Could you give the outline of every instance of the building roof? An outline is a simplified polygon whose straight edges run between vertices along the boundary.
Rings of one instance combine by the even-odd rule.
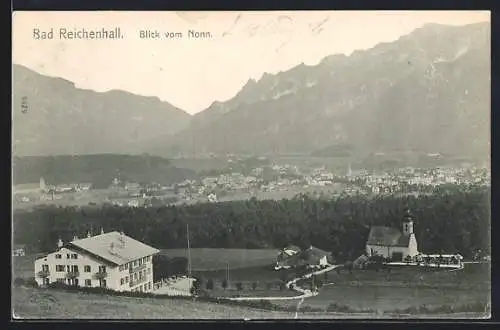
[[[289,244],[289,245],[282,249],[282,251],[290,250],[292,251],[299,252],[302,250],[299,247],[291,244]]]
[[[410,235],[403,235],[399,229],[391,227],[377,226],[373,226],[370,231],[367,243],[368,245],[391,246],[395,246],[408,247],[409,243]]]
[[[311,246],[311,247],[298,253],[287,258],[283,260],[278,261],[278,265],[283,266],[295,267],[299,266],[310,265],[317,265],[323,257],[329,257],[330,253]]]
[[[91,237],[75,240],[69,243],[70,246],[74,246],[117,265],[121,265],[137,259],[158,253],[159,250],[147,245],[128,236],[115,231]]]

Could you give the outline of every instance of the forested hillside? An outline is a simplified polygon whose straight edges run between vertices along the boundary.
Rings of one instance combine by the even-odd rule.
[[[48,184],[77,183],[88,182],[93,184],[94,188],[107,188],[115,177],[123,181],[146,182],[156,182],[164,184],[169,184],[182,181],[195,175],[194,171],[173,166],[168,159],[146,155],[137,156],[110,154],[99,154],[95,155],[76,155],[42,156],[13,157],[13,180],[14,184],[38,182],[42,176]]]
[[[373,198],[361,196],[340,197],[334,200],[318,200],[300,196],[292,200],[271,201],[267,200],[259,201],[255,199],[215,204],[203,204],[154,208],[127,208],[105,207],[98,209],[85,209],[49,207],[28,212],[20,210],[14,214],[14,242],[26,244],[39,251],[53,251],[59,237],[67,241],[75,235],[84,236],[90,228],[103,227],[105,231],[123,230],[130,236],[159,248],[182,248],[186,246],[186,223],[189,227],[192,247],[235,248],[280,248],[290,243],[306,247],[312,244],[324,250],[333,251],[334,256],[341,259],[357,257],[363,251],[370,225],[385,225],[400,226],[405,208],[410,208],[415,218],[415,231],[421,252],[458,252],[467,257],[476,249],[490,251],[490,189],[477,187],[467,190],[457,189],[449,192],[417,197],[380,196]]]

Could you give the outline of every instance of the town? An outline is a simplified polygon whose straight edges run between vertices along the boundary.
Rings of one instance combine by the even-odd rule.
[[[356,194],[372,195],[387,194],[421,194],[430,193],[439,187],[461,186],[465,187],[473,185],[490,186],[490,169],[486,167],[469,166],[465,167],[443,167],[426,169],[407,167],[389,171],[370,171],[363,169],[353,170],[350,165],[342,173],[330,171],[325,167],[299,167],[295,165],[270,164],[246,169],[244,173],[230,170],[222,171],[216,175],[200,175],[198,179],[181,181],[171,185],[164,185],[153,182],[131,182],[115,178],[106,189],[93,189],[92,183],[71,183],[49,184],[41,177],[39,183],[15,185],[14,190],[15,206],[49,204],[76,205],[92,205],[111,204],[116,206],[139,207],[146,207],[162,205],[186,204],[249,199],[249,198],[270,199],[292,198],[300,193],[318,197],[333,197],[345,194],[349,195]]]

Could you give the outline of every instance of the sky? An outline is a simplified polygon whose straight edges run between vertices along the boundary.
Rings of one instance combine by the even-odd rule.
[[[97,11],[93,12],[14,12],[12,33],[13,63],[22,65],[48,76],[62,77],[75,83],[77,87],[102,92],[119,89],[146,96],[155,96],[191,114],[204,110],[215,101],[224,101],[233,97],[249,79],[259,79],[264,72],[275,73],[287,70],[299,64],[314,65],[329,55],[341,53],[348,55],[355,50],[369,49],[379,43],[394,41],[427,23],[437,23],[451,25],[462,25],[479,22],[490,21],[490,13],[486,11],[314,11],[234,12],[128,12]],[[116,40],[63,40],[58,38],[59,28],[88,30],[113,29],[118,27],[122,32],[124,38]],[[140,30],[158,30],[162,35],[166,32],[183,33],[183,38],[140,39]],[[54,30],[55,37],[51,40],[38,40],[33,37],[33,29],[44,31]],[[210,33],[211,37],[195,39],[188,36],[188,30]]]

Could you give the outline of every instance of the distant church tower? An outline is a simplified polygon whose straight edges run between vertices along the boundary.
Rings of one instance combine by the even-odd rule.
[[[45,183],[44,179],[42,176],[40,179],[40,185],[39,189],[42,191],[45,191],[46,186]]]
[[[410,210],[406,210],[405,215],[403,221],[403,234],[406,236],[413,234],[414,234],[413,229],[413,218],[411,213]]]

